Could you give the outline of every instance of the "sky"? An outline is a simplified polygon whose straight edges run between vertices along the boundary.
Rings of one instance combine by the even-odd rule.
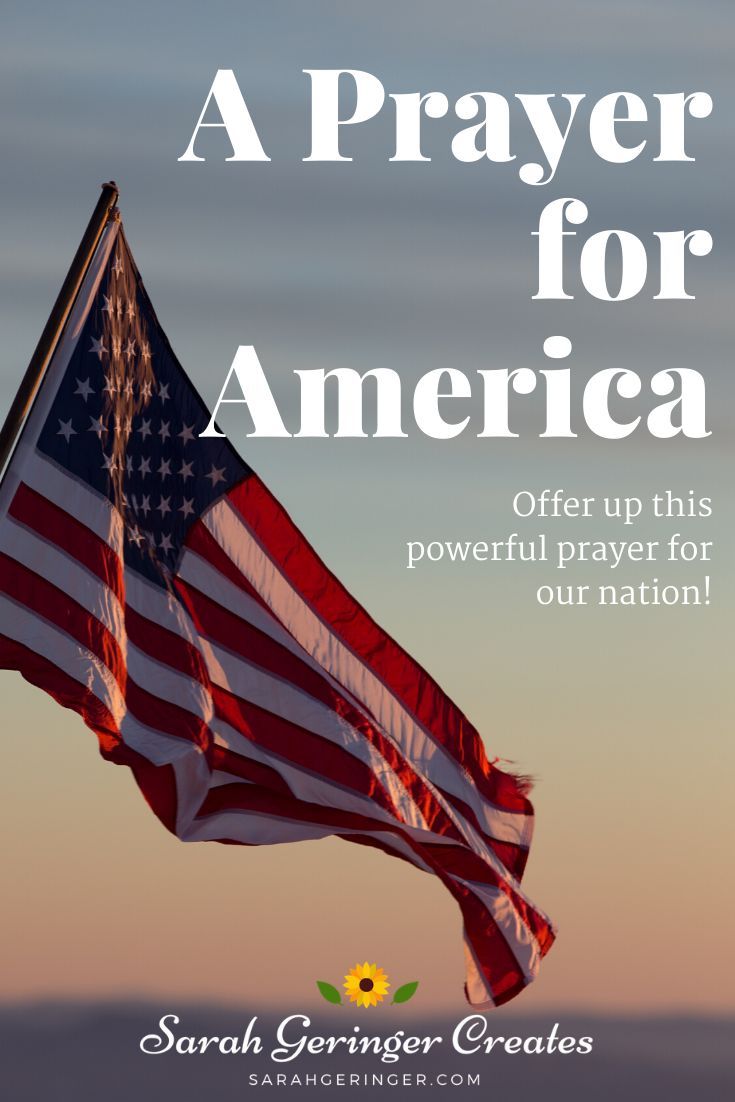
[[[576,419],[581,383],[602,367],[631,366],[646,381],[665,366],[698,368],[707,379],[709,436],[705,440],[602,439],[538,440],[538,405],[518,410],[519,439],[430,441],[410,426],[407,440],[251,440],[245,415],[227,412],[222,425],[334,571],[383,626],[429,670],[481,731],[488,750],[536,778],[537,833],[523,886],[559,925],[559,940],[518,1009],[589,1008],[605,1012],[733,1010],[732,926],[735,904],[728,843],[732,838],[732,375],[732,15],[727,2],[455,2],[141,4],[135,0],[113,10],[85,2],[6,5],[0,42],[0,327],[0,406],[7,410],[104,180],[117,179],[126,234],[154,305],[175,350],[206,401],[214,403],[238,344],[254,344],[286,418],[297,419],[296,369],[389,366],[399,372],[408,396],[419,375],[434,368],[544,367],[543,338],[560,332],[571,338]],[[5,895],[0,952],[3,999],[107,995],[309,1004],[317,978],[337,981],[357,959],[374,958],[398,979],[420,978],[426,1007],[463,1008],[460,916],[438,883],[405,865],[337,840],[258,849],[180,844],[151,816],[127,771],[102,762],[84,725],[12,673],[3,673],[3,766],[0,790]],[[586,92],[589,102],[612,90],[636,91],[653,110],[653,92],[704,90],[714,96],[714,115],[691,126],[691,164],[605,165],[590,150],[583,127],[573,133],[554,181],[539,189],[520,183],[516,165],[460,165],[450,157],[451,119],[426,125],[427,164],[391,164],[390,112],[349,136],[350,164],[304,164],[309,134],[307,68],[364,68],[392,91]],[[675,532],[715,544],[709,565],[659,563],[656,576],[673,584],[710,582],[710,605],[666,608],[540,607],[536,586],[651,579],[642,566],[581,567],[560,577],[548,565],[472,564],[405,570],[407,540],[497,540],[511,531],[557,539],[665,539]],[[593,302],[578,286],[570,303],[532,303],[536,258],[533,231],[544,203],[560,196],[581,197],[590,208],[588,231],[624,227],[652,245],[654,230],[705,228],[715,237],[712,255],[691,264],[692,302],[655,303],[655,263],[643,294],[628,303]],[[597,498],[672,492],[712,498],[712,517],[641,522],[628,530],[612,520],[517,519],[511,510],[514,494],[548,488]],[[270,164],[225,164],[213,134],[206,164],[179,164],[217,68],[234,69],[270,156]],[[520,162],[530,142],[519,124],[513,143]]]

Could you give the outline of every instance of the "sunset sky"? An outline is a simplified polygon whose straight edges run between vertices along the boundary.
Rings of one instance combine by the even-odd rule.
[[[393,366],[407,389],[431,368],[546,367],[540,347],[550,333],[571,337],[578,440],[539,440],[535,399],[519,417],[517,440],[426,440],[410,424],[403,440],[248,440],[246,417],[228,411],[222,425],[332,569],[381,624],[427,668],[481,731],[489,751],[535,777],[536,835],[523,886],[559,925],[559,941],[514,1009],[591,1008],[603,1011],[722,1011],[735,1009],[732,858],[733,693],[732,276],[732,65],[725,2],[560,3],[419,3],[336,4],[143,4],[134,0],[113,12],[87,2],[19,5],[0,36],[2,166],[0,170],[0,407],[8,408],[104,179],[117,179],[127,237],[159,318],[184,366],[211,406],[239,344],[254,344],[286,418],[296,418],[295,369]],[[306,1006],[316,998],[315,978],[337,982],[357,960],[374,959],[398,982],[419,978],[424,1008],[463,1009],[460,913],[439,882],[381,854],[337,840],[257,849],[177,842],[149,812],[127,770],[104,763],[82,722],[12,673],[3,673],[3,766],[0,784],[4,897],[0,946],[1,999],[138,995]],[[450,157],[451,122],[426,127],[429,164],[389,165],[391,128],[381,120],[350,137],[351,165],[308,165],[308,84],[302,68],[348,67],[372,71],[390,91],[586,92],[590,100],[609,91],[710,91],[716,104],[712,119],[691,125],[692,165],[604,165],[576,135],[549,187],[528,188],[511,165],[459,165]],[[692,303],[655,303],[655,271],[643,295],[625,305],[594,302],[579,291],[571,303],[533,304],[536,226],[542,205],[559,196],[582,197],[590,208],[589,230],[625,227],[650,242],[653,230],[707,228],[716,239],[712,256],[691,263]],[[663,366],[696,366],[707,378],[710,437],[702,441],[591,438],[579,423],[580,380],[616,364],[630,366],[646,380]],[[712,563],[579,568],[560,576],[549,565],[471,564],[405,570],[406,540],[500,539],[511,531],[557,539],[666,539],[673,533],[714,542]],[[217,68],[234,67],[273,162],[257,165],[212,163],[178,164]],[[712,518],[643,520],[632,529],[610,520],[517,520],[510,505],[517,491],[549,488],[596,497],[672,492],[712,498]],[[538,584],[628,582],[699,583],[710,576],[710,605],[696,608],[541,608],[534,598]]]

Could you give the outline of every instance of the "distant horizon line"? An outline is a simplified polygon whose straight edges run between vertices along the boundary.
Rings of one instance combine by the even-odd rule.
[[[318,1017],[339,1015],[339,1009],[329,1010],[310,1001],[306,1003],[296,999],[288,1002],[268,1002],[259,1007],[251,1003],[208,999],[197,1000],[189,996],[162,996],[158,999],[147,996],[44,996],[7,999],[0,996],[0,1015],[14,1012],[74,1010],[144,1010],[151,1007],[158,1014],[162,1007],[179,1011],[210,1012],[264,1017],[277,1016],[280,1012],[299,1013],[306,1012]],[[683,1008],[677,1011],[660,1010],[655,1008],[603,1010],[599,1008],[579,1006],[568,1008],[560,1006],[532,1010],[516,1007],[487,1011],[484,1015],[501,1021],[509,1018],[535,1020],[552,1016],[610,1022],[621,1021],[671,1022],[706,1021],[735,1022],[735,1008],[705,1010],[694,1008]],[[472,1007],[458,1007],[457,1011],[434,1009],[414,1010],[411,1017],[415,1019],[430,1020],[464,1017],[473,1012]],[[381,1018],[380,1025],[389,1024]]]

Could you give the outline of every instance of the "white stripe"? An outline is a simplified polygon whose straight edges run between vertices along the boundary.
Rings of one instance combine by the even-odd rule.
[[[211,780],[211,772],[205,755],[196,745],[190,753],[180,755],[172,762],[176,781],[177,808],[176,821],[176,835],[183,840],[187,831],[208,793]]]
[[[360,700],[376,718],[387,737],[395,739],[404,757],[428,780],[463,800],[472,808],[485,828],[496,839],[526,846],[530,843],[533,826],[532,816],[503,811],[488,804],[456,761],[430,737],[382,682],[330,631],[328,627],[311,609],[253,537],[233,506],[225,499],[216,503],[201,519],[209,531],[232,561],[256,589],[286,628],[317,663]]]
[[[301,821],[267,812],[234,809],[215,813],[200,818],[190,825],[185,841],[210,840],[224,837],[249,844],[259,845],[293,841],[320,839],[338,834],[346,837],[352,834],[362,834],[366,832]],[[404,841],[390,833],[370,830],[370,837],[382,840],[391,849],[403,853],[422,871],[434,873]]]
[[[271,613],[222,574],[198,554],[187,548],[182,556],[176,574],[185,582],[221,606],[249,624],[285,648],[321,675],[326,675],[311,656],[287,631]]]
[[[209,787],[212,789],[234,784],[251,785],[257,783],[246,778],[229,773],[219,769],[214,769],[211,774]]]
[[[48,661],[90,693],[105,706],[126,743],[157,765],[171,762],[193,750],[193,743],[154,730],[141,723],[130,714],[121,689],[109,669],[91,652],[61,630],[26,607],[0,594],[0,618],[3,634],[27,647]]]
[[[201,682],[166,664],[157,660],[128,641],[127,646],[127,667],[129,675],[134,683],[151,694],[183,709],[209,724],[214,714],[214,709],[211,695]]]
[[[109,500],[86,484],[61,468],[37,451],[30,451],[24,458],[20,479],[39,494],[56,504],[71,516],[79,520],[122,558],[124,547],[124,523],[119,513]]]
[[[252,845],[265,845],[307,840],[321,839],[333,835],[334,831],[329,827],[292,820],[265,813],[235,810],[210,815],[196,820],[184,832],[182,840],[189,842],[225,838]]]
[[[480,1010],[491,1010],[495,1005],[491,991],[479,966],[472,946],[465,931],[463,938],[464,949],[467,998],[471,1005]]]
[[[511,950],[527,981],[531,982],[538,973],[541,957],[540,947],[534,934],[521,917],[513,902],[505,892],[498,888],[454,877],[458,882],[466,885],[488,910]]]
[[[112,674],[90,651],[80,645],[68,635],[26,607],[0,593],[0,621],[3,633],[51,662],[69,676],[91,691],[95,697],[103,703],[118,725],[125,712],[125,703],[120,688]]]
[[[125,625],[124,612],[112,590],[78,561],[45,540],[8,517],[0,528],[0,550],[50,582],[80,605],[88,614],[106,628],[118,643],[129,675],[135,684],[161,699],[184,708],[207,723],[213,717],[213,706],[210,694],[199,681],[150,656],[128,640]]]
[[[310,772],[254,742],[243,735],[229,724],[216,718],[211,725],[217,744],[245,758],[261,763],[277,771],[289,787],[295,797],[304,802],[328,806],[378,819],[395,822],[395,818],[386,810],[372,800],[334,782],[326,780],[318,773],[319,763],[315,761],[314,772]],[[424,824],[423,830],[428,836],[428,827]]]
[[[124,612],[113,590],[88,570],[76,559],[9,516],[0,525],[0,550],[41,577],[49,581],[85,609],[111,632],[124,649],[125,639]]]

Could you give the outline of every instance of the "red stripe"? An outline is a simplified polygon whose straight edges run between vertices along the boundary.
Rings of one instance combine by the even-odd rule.
[[[211,691],[216,715],[233,727],[247,739],[302,769],[320,776],[332,782],[371,798],[399,821],[403,818],[371,768],[341,747],[325,738],[241,698],[214,684]]]
[[[224,772],[264,787],[277,794],[288,796],[292,794],[288,784],[282,776],[273,768],[260,762],[245,757],[215,743],[212,750],[212,769]]]
[[[117,554],[89,528],[57,505],[22,482],[12,500],[8,511],[10,515],[69,554],[102,580],[113,592],[122,604],[124,598],[123,566]]]
[[[13,499],[9,511],[14,518],[52,544],[65,551],[74,559],[86,567],[111,589],[124,608],[126,633],[136,647],[153,656],[165,655],[167,664],[207,685],[208,677],[201,653],[195,646],[158,622],[141,615],[125,602],[124,566],[112,549],[91,530],[65,511],[26,485],[22,483]],[[100,652],[91,648],[100,657]]]
[[[198,520],[192,526],[187,534],[185,545],[188,549],[196,554],[230,581],[239,589],[258,603],[275,621],[279,622],[257,591],[237,568],[229,557],[222,549],[202,522]]]
[[[478,816],[470,806],[458,797],[437,785],[437,789],[452,807],[456,809],[474,828],[488,846],[509,871],[514,878],[520,882],[528,859],[529,852],[528,847],[513,842],[497,840],[488,833],[486,828],[480,821]]]
[[[467,939],[473,949],[476,963],[482,973],[496,1005],[502,1005],[518,994],[528,984],[526,978],[502,932],[484,905],[466,886],[449,880],[447,886],[459,904],[462,912]]]
[[[165,660],[166,665],[194,679],[209,690],[209,677],[201,651],[195,646],[176,632],[165,627],[161,622],[153,620],[139,613],[128,604],[125,608],[125,625],[128,638],[137,648],[159,661]]]
[[[532,808],[525,794],[527,783],[521,779],[503,772],[488,762],[479,734],[432,678],[391,638],[384,632],[332,574],[293,523],[285,511],[257,477],[252,476],[239,483],[227,496],[251,532],[295,588],[329,627],[380,679],[420,723],[470,774],[484,796],[498,807],[511,811],[532,814]]]
[[[132,679],[128,677],[125,699],[129,712],[143,724],[168,735],[196,743],[204,750],[208,750],[212,740],[211,732],[204,720],[187,709],[153,694],[137,685]]]
[[[55,625],[91,652],[108,668],[124,692],[126,681],[125,662],[117,641],[107,628],[86,609],[53,584],[4,553],[0,551],[0,590],[13,600]]]
[[[84,608],[52,584],[0,551],[0,591],[4,593],[71,637],[83,648],[89,651],[111,672],[121,689],[130,714],[144,725],[173,736],[195,742],[205,750],[212,740],[207,726],[201,718],[190,711],[153,694],[137,685],[129,675],[118,642],[105,626]]]

